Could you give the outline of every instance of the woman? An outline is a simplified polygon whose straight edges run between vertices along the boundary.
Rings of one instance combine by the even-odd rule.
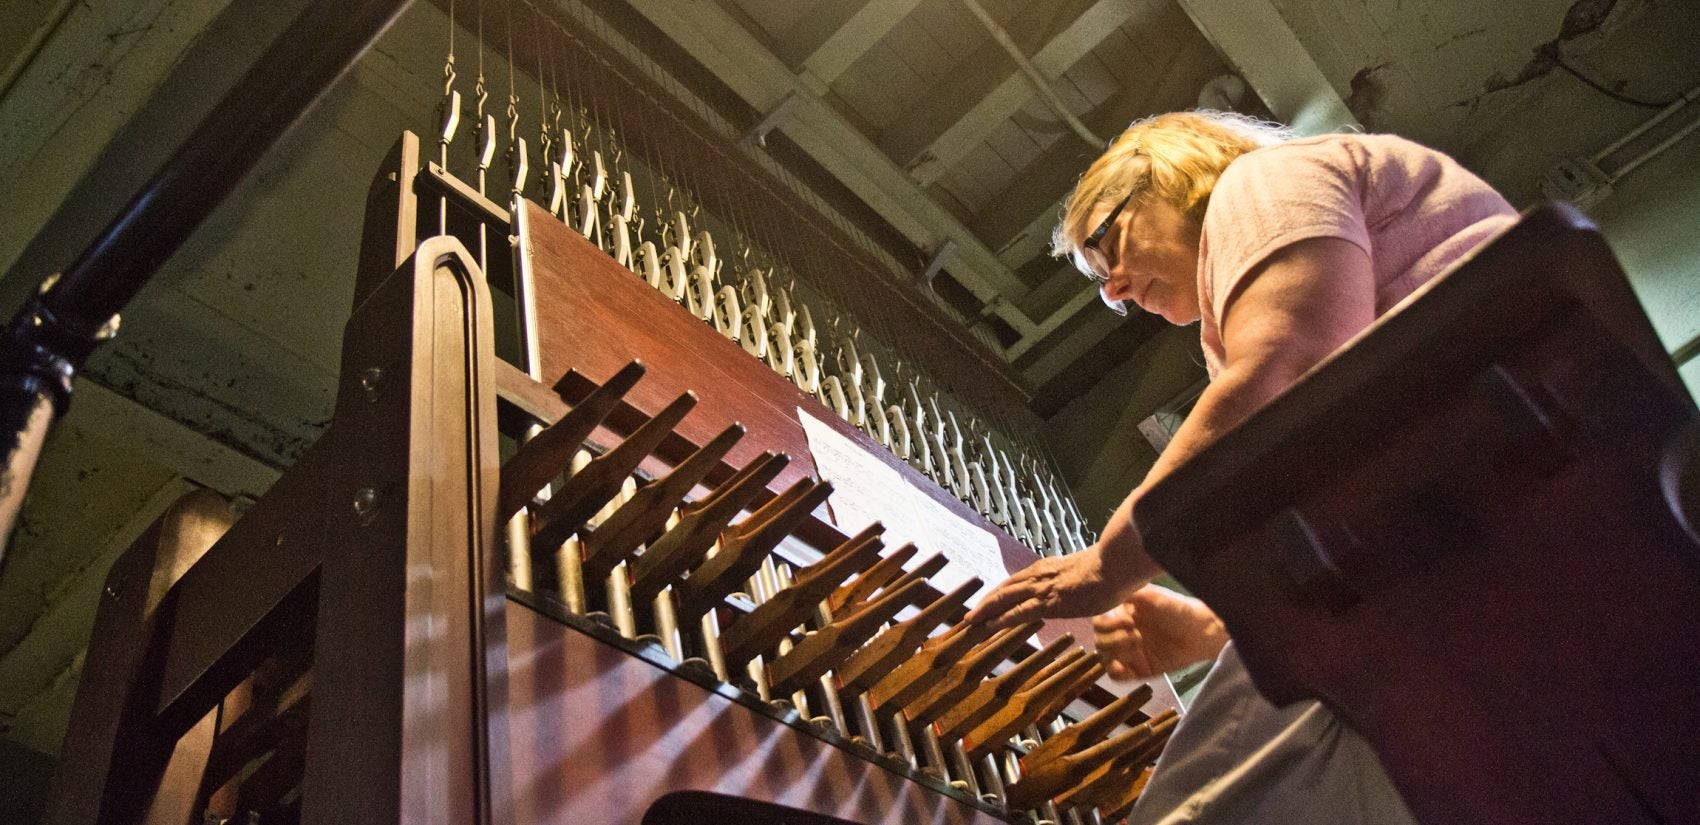
[[[1141,543],[1131,512],[1144,492],[1224,430],[1237,424],[1419,287],[1514,220],[1516,212],[1500,195],[1448,157],[1395,136],[1342,134],[1296,139],[1278,127],[1233,114],[1190,111],[1136,121],[1090,166],[1069,198],[1053,247],[1099,284],[1102,298],[1123,314],[1129,301],[1180,326],[1198,321],[1211,383],[1140,486],[1125,497],[1094,546],[1078,554],[1041,560],[1007,579],[980,602],[969,619],[1007,626],[1039,617],[1094,616],[1099,649],[1113,677],[1141,678],[1214,657],[1217,662],[1134,811],[1133,822],[1396,822],[1410,819],[1366,745],[1318,705],[1276,709],[1256,694],[1214,615],[1200,603],[1145,583],[1161,572]]]

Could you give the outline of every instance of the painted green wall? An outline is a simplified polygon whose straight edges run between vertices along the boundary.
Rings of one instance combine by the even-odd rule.
[[[1592,217],[1599,223],[1628,274],[1630,281],[1667,350],[1673,352],[1700,335],[1700,133],[1692,134],[1614,185],[1613,193],[1592,210]],[[1692,394],[1700,389],[1700,358],[1683,365],[1682,374]],[[1686,111],[1674,116],[1682,122],[1700,116],[1700,111]]]

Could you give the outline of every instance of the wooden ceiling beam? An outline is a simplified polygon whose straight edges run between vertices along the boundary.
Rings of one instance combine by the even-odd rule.
[[[891,159],[725,11],[713,3],[676,3],[665,0],[630,0],[630,5],[759,112],[770,111],[791,94],[800,101],[777,128],[919,248],[938,250],[947,239],[956,243],[956,266],[950,267],[951,275],[1021,335],[1029,334],[1035,323],[1013,304],[1028,291],[1024,283],[964,225],[910,179]]]
[[[1261,98],[1274,117],[1306,135],[1359,128],[1359,124],[1313,58],[1270,0],[1177,0],[1198,29]]]
[[[1031,80],[1020,72],[1012,72],[933,139],[908,165],[914,178],[923,185],[934,183],[1032,100],[1037,92]],[[1030,65],[1046,80],[1053,83],[1100,44],[1146,4],[1122,0],[1096,0],[1030,57]],[[1064,136],[1063,141],[1076,144],[1081,141]]]
[[[832,83],[884,37],[919,5],[920,0],[868,0],[838,27],[800,63],[798,74],[806,85],[818,94],[825,94]]]

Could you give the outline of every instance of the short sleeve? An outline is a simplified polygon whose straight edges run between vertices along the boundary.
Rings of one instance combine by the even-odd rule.
[[[1313,139],[1275,146],[1246,154],[1229,165],[1215,187],[1203,221],[1199,273],[1203,314],[1211,327],[1219,325],[1249,272],[1282,248],[1303,240],[1321,237],[1339,238],[1353,243],[1373,255],[1365,217],[1361,165],[1348,144],[1343,140]]]

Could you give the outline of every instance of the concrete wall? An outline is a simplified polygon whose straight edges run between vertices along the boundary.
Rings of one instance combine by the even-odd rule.
[[[1631,173],[1614,187],[1614,192],[1591,211],[1614,248],[1667,351],[1675,351],[1700,336],[1700,133],[1695,133]],[[1682,374],[1692,393],[1700,390],[1700,358],[1682,365]],[[1690,110],[1677,114],[1678,119],[1700,118],[1700,106],[1691,105]]]

